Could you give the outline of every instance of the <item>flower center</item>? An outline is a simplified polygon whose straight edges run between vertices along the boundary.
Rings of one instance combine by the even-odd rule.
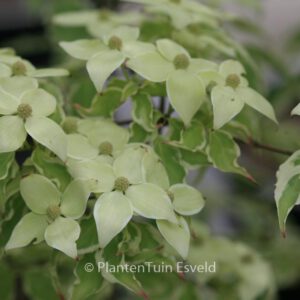
[[[188,56],[185,54],[179,54],[174,58],[173,63],[175,68],[178,69],[187,69],[190,63],[189,60]]]
[[[128,189],[129,185],[129,180],[127,178],[123,177],[118,177],[115,181],[114,185],[114,189],[119,191],[124,192]]]
[[[122,41],[119,37],[115,36],[113,36],[109,39],[108,44],[109,48],[113,50],[121,50],[123,42]]]
[[[60,216],[61,212],[60,207],[57,205],[52,205],[48,206],[46,213],[47,215],[47,217],[50,222],[53,222],[55,220]]]
[[[18,116],[24,120],[25,120],[31,116],[32,114],[32,107],[28,104],[23,103],[18,106],[17,111]]]
[[[100,154],[107,155],[111,155],[113,151],[113,147],[111,143],[107,141],[104,142],[99,145],[99,148]]]
[[[240,84],[241,82],[240,77],[236,74],[231,74],[227,76],[226,81],[226,85],[233,88],[233,89],[237,88]]]
[[[77,119],[73,117],[67,117],[64,121],[62,125],[63,129],[67,134],[76,133],[77,131]]]
[[[13,75],[18,76],[25,75],[27,70],[26,71],[26,67],[24,63],[20,61],[16,62],[12,65],[12,71]]]
[[[210,95],[212,91],[212,90],[217,84],[218,83],[214,81],[210,81],[206,88],[206,91],[207,95]]]

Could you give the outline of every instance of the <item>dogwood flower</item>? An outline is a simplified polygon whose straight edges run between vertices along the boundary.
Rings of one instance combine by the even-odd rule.
[[[0,78],[15,76],[25,76],[35,78],[52,77],[65,76],[70,75],[68,71],[64,69],[54,68],[49,68],[37,69],[28,61],[16,55],[14,51],[2,51],[0,54]]]
[[[270,103],[262,96],[257,92],[248,86],[248,82],[243,75],[247,73],[244,68],[238,61],[231,60],[227,60],[220,65],[218,72],[203,72],[200,76],[206,83],[210,90],[212,105],[213,105],[214,119],[214,128],[219,129],[235,117],[243,108],[246,105],[250,106],[276,123],[277,121],[274,110]]]
[[[196,113],[204,101],[206,97],[204,84],[201,79],[197,74],[205,70],[215,70],[217,65],[209,61],[202,59],[192,59],[186,49],[171,40],[165,39],[161,39],[156,42],[157,50],[140,55],[133,58],[129,59],[126,65],[131,69],[146,79],[155,82],[162,82],[166,81],[167,93],[171,104],[184,122],[185,124],[189,124],[192,118]]]
[[[99,161],[94,160],[74,161],[67,163],[68,168],[73,177],[90,181],[94,181],[93,192],[98,193],[102,193],[95,204],[94,213],[99,239],[100,247],[105,247],[128,223],[131,219],[134,213],[146,218],[168,220],[176,223],[177,219],[174,212],[171,201],[166,192],[159,185],[145,182],[145,171],[141,167],[141,163],[148,148],[141,145],[131,145],[122,152],[115,160],[112,165]]]
[[[58,124],[46,117],[55,112],[56,106],[56,99],[50,94],[44,90],[39,88],[36,80],[31,78],[20,76],[15,77],[5,78],[0,79],[0,116],[0,144],[0,153],[11,152],[20,148],[26,139],[28,133],[32,138],[52,151],[64,161],[66,157],[66,139],[63,131]]]
[[[83,214],[86,208],[86,204],[90,194],[86,185],[83,181],[77,180],[72,181],[62,194],[51,181],[45,177],[37,174],[33,174],[21,180],[20,187],[21,194],[26,204],[31,211],[23,217],[15,227],[9,240],[5,248],[7,250],[26,246],[33,241],[36,244],[44,240],[50,246],[63,252],[67,255],[73,258],[77,257],[76,241],[79,237],[80,233],[80,227],[77,221]]]
[[[122,65],[126,59],[154,50],[154,46],[151,44],[138,41],[137,40],[139,36],[139,29],[134,27],[123,26],[114,29],[107,34],[100,40],[80,40],[72,42],[61,42],[60,45],[68,54],[78,59],[87,60],[87,70],[91,79],[93,82],[98,92],[102,91],[105,82],[112,73]]]
[[[85,26],[88,32],[94,37],[101,38],[109,32],[119,26],[124,25],[138,25],[142,21],[143,17],[139,13],[133,12],[117,12],[117,13],[107,9],[103,9],[99,10],[91,10],[76,12],[70,12],[58,14],[54,16],[53,20],[54,24],[61,26],[70,27],[76,27]]]

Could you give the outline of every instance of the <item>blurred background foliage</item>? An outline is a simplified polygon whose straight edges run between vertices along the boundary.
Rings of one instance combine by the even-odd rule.
[[[151,281],[145,281],[153,290],[152,299],[172,299],[169,293],[177,293],[179,299],[240,299],[235,295],[244,295],[243,299],[251,299],[252,285],[258,286],[254,281],[261,281],[263,291],[264,275],[274,278],[274,287],[268,289],[267,293],[274,293],[271,297],[285,300],[300,299],[300,210],[296,207],[292,213],[288,238],[284,240],[279,236],[275,204],[273,198],[273,189],[277,167],[288,157],[242,144],[242,163],[258,182],[252,183],[233,175],[223,174],[213,169],[205,170],[195,169],[189,177],[190,183],[197,185],[207,198],[206,207],[200,217],[202,223],[196,225],[191,257],[194,262],[207,260],[214,257],[227,272],[220,272],[213,278],[200,278],[195,285],[179,280],[176,276],[163,274],[153,276]],[[280,127],[276,128],[268,122],[262,124],[246,110],[239,118],[243,123],[246,119],[251,128],[251,132],[264,144],[287,150],[292,152],[300,148],[299,129],[299,118],[290,116],[290,111],[299,103],[300,87],[300,69],[299,64],[300,42],[300,27],[291,28],[289,33],[280,37],[283,50],[279,51],[269,42],[268,35],[256,20],[264,13],[260,1],[247,0],[215,1],[205,1],[210,5],[222,8],[228,2],[231,6],[240,6],[245,14],[231,14],[229,20],[222,25],[234,37],[241,41],[249,53],[250,59],[246,64],[252,84],[259,89],[274,106],[280,121]],[[0,47],[14,47],[18,54],[31,61],[37,66],[44,67],[56,65],[77,69],[81,66],[73,64],[58,47],[58,41],[79,39],[91,36],[84,27],[68,27],[52,26],[52,16],[62,12],[100,8],[108,8],[114,10],[126,10],[127,4],[120,5],[119,1],[101,0],[86,1],[74,0],[55,0],[49,1],[37,0],[19,1],[1,1]],[[59,254],[53,258],[47,248],[42,245],[37,247],[29,247],[18,252],[8,262],[0,264],[0,299],[11,299],[13,292],[17,300],[26,299],[58,299],[51,283],[69,286],[64,280],[73,276],[74,262]],[[73,75],[71,87],[65,79],[58,82],[64,92],[73,100],[67,103],[69,110],[73,112],[75,103],[89,108],[94,90],[90,81],[84,72],[78,72]],[[142,24],[142,38],[170,36],[172,30],[166,21],[148,20]],[[135,299],[120,287],[108,285],[101,290],[101,294],[88,299]],[[11,204],[18,213],[13,216],[17,220],[23,209],[22,202],[17,199]],[[57,260],[62,267],[57,273],[45,263],[49,260]],[[198,284],[208,283],[199,295]],[[12,228],[17,221],[11,220],[4,225]],[[7,237],[0,236],[1,246],[5,243]],[[3,15],[14,6],[12,15]],[[268,299],[263,292],[257,299]],[[245,268],[251,261],[251,268]],[[252,17],[248,18],[249,11]]]

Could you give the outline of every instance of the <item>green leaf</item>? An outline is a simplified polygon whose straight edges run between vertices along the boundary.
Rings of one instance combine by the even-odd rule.
[[[278,122],[276,118],[274,110],[271,104],[262,96],[254,90],[250,88],[246,87],[240,87],[236,90],[240,98],[248,105],[259,112],[273,121],[277,124]]]
[[[25,127],[28,134],[36,141],[52,151],[54,153],[63,161],[65,161],[67,157],[67,139],[66,135],[60,126],[49,118],[41,117],[31,117],[26,120]]]
[[[77,256],[76,240],[80,237],[80,228],[79,224],[75,221],[69,218],[58,217],[57,219],[46,228],[45,235],[45,240],[50,247],[57,249],[63,252],[67,255],[75,259]]]
[[[96,54],[103,51],[107,50],[107,47],[98,39],[82,39],[84,40],[80,40],[69,42],[60,42],[59,44],[67,53],[73,57],[78,59],[87,60],[89,59]]]
[[[14,277],[13,270],[9,267],[2,263],[1,262],[0,269],[0,275],[1,279],[0,283],[1,297],[2,300],[9,300],[13,299],[14,295],[14,289],[15,291],[14,282]]]
[[[54,112],[56,108],[56,98],[44,90],[42,89],[33,89],[35,90],[31,90],[24,93],[20,100],[21,102],[22,103],[30,105],[32,109],[32,116],[41,117],[46,117],[53,113],[55,113]]]
[[[169,198],[166,192],[159,187],[153,184],[149,183],[145,183],[137,185],[133,185],[129,187],[125,194],[130,200],[135,212],[144,217],[152,219],[163,219],[168,220],[172,222],[176,222],[176,218]]]
[[[101,248],[104,248],[117,234],[123,230],[132,217],[133,213],[133,210],[129,199],[120,192],[114,191],[116,192],[104,193],[97,201],[94,208],[94,218],[96,223],[98,234],[99,244]]]
[[[99,248],[99,243],[98,238],[97,231],[94,218],[89,217],[91,218],[85,219],[83,219],[80,224],[81,230],[80,236],[77,242],[77,244],[78,250],[80,254],[85,253],[93,252]]]
[[[205,99],[206,95],[205,89],[201,81],[197,77],[190,73],[184,70],[178,70],[172,73],[171,73],[167,80],[167,91],[169,99],[171,104],[179,115],[187,126]]]
[[[192,187],[185,184],[176,184],[172,186],[171,186],[169,190],[174,196],[173,205],[175,211],[180,214],[185,216],[192,215],[196,214],[200,212],[204,206],[204,200],[201,193],[196,189]]]
[[[143,127],[136,123],[131,123],[130,128],[131,135],[129,143],[141,143],[145,142],[149,134]]]
[[[132,115],[133,120],[141,126],[147,131],[150,132],[154,130],[155,128],[153,118],[153,105],[151,101],[151,99],[148,94],[142,93],[138,93],[138,94],[132,97],[133,102]]]
[[[65,190],[66,186],[68,185],[71,180],[71,176],[67,171],[66,167],[58,158],[51,156],[49,152],[47,152],[40,147],[36,147],[32,154],[31,159],[33,164],[40,174],[45,176],[55,182],[61,191]]]
[[[5,247],[6,250],[22,247],[26,246],[32,242],[36,244],[44,240],[44,236],[45,230],[48,225],[46,218],[46,216],[32,213],[28,213],[23,217],[15,227],[9,240]]]
[[[170,182],[170,184],[174,184],[177,183],[182,182],[186,174],[186,172],[183,166],[181,165],[180,160],[180,155],[179,151],[173,147],[169,145],[167,145],[164,141],[157,139],[154,144],[156,152],[160,157],[167,171]]]
[[[178,217],[178,224],[175,224],[168,221],[162,220],[160,220],[156,221],[159,230],[163,236],[172,247],[185,259],[187,258],[189,250],[190,237],[190,233],[189,228],[187,223],[183,217]]]
[[[25,272],[24,277],[24,289],[26,293],[27,296],[32,300],[37,300],[41,299],[46,300],[58,300],[60,299],[57,293],[52,284],[51,276],[48,274],[48,270],[46,269],[42,269],[40,266],[39,269],[31,269]]]
[[[213,164],[217,168],[225,172],[231,172],[239,174],[249,178],[249,175],[245,169],[239,166],[237,161],[240,155],[240,150],[238,146],[234,141],[232,137],[227,133],[223,131],[213,131],[210,135],[209,139],[209,143],[208,147],[207,152],[209,159]],[[219,150],[222,149],[222,151]]]
[[[169,75],[174,69],[173,64],[169,62],[165,59],[157,52],[150,52],[145,54],[129,59],[126,63],[127,68],[128,67],[141,76],[150,81],[157,82],[165,82]]]
[[[38,214],[46,214],[47,208],[51,205],[58,205],[61,200],[61,194],[53,183],[47,178],[43,176],[35,174],[31,174],[21,180],[20,185],[20,191],[22,196],[25,201],[26,205],[34,212]]]
[[[3,115],[10,115],[14,113],[16,113],[18,105],[19,105],[19,101],[13,96],[4,91],[0,90],[0,114]]]
[[[95,267],[96,263],[95,258],[95,254],[90,254],[84,255],[82,259],[78,263],[75,270],[75,274],[77,278],[75,282],[73,290],[71,300],[81,300],[93,295],[97,293],[102,286],[103,280],[102,276],[98,272],[96,267],[90,272],[85,271],[85,265],[88,263],[92,263]]]
[[[87,66],[87,70],[92,81],[98,92],[101,92],[103,88],[105,82],[108,78],[116,69],[120,67],[125,60],[124,55],[120,52],[116,50],[111,50],[109,51],[104,51],[100,53],[95,55],[88,60]]]
[[[277,179],[275,191],[275,199],[277,207],[280,230],[285,236],[285,226],[287,218],[289,214],[295,205],[299,204],[300,200],[300,184],[299,186],[300,178],[300,151],[296,151],[288,160],[281,165],[276,175]]]
[[[184,129],[181,133],[181,141],[180,141],[183,146],[191,150],[202,150],[205,146],[207,142],[206,133],[206,131],[204,125],[200,122],[195,121],[197,122],[192,122],[192,123],[189,127]]]
[[[218,129],[222,127],[227,123],[233,119],[236,115],[240,113],[244,106],[244,103],[239,93],[237,93],[230,87],[217,86],[212,90],[211,97],[213,107],[214,117],[214,129]]]
[[[0,156],[0,180],[2,180],[6,178],[8,174],[10,168],[14,160],[14,153],[1,153]]]
[[[23,120],[16,116],[3,116],[1,117],[0,118],[0,153],[11,152],[16,150],[20,148],[23,144],[25,140],[27,135],[25,130]]]
[[[86,209],[87,202],[89,198],[90,194],[90,192],[88,188],[88,184],[86,182],[76,179],[78,180],[73,180],[68,186],[64,192],[62,196],[61,205],[60,207],[62,214],[68,217],[75,219],[79,219],[84,213]]]

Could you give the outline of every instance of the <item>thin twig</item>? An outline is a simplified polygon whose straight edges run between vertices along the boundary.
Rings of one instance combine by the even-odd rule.
[[[249,142],[245,142],[244,140],[237,138],[235,138],[235,141],[240,144],[246,145],[255,148],[265,150],[271,152],[288,156],[291,156],[293,153],[293,151],[291,151],[274,147],[269,145],[262,144],[256,141],[251,139]]]

